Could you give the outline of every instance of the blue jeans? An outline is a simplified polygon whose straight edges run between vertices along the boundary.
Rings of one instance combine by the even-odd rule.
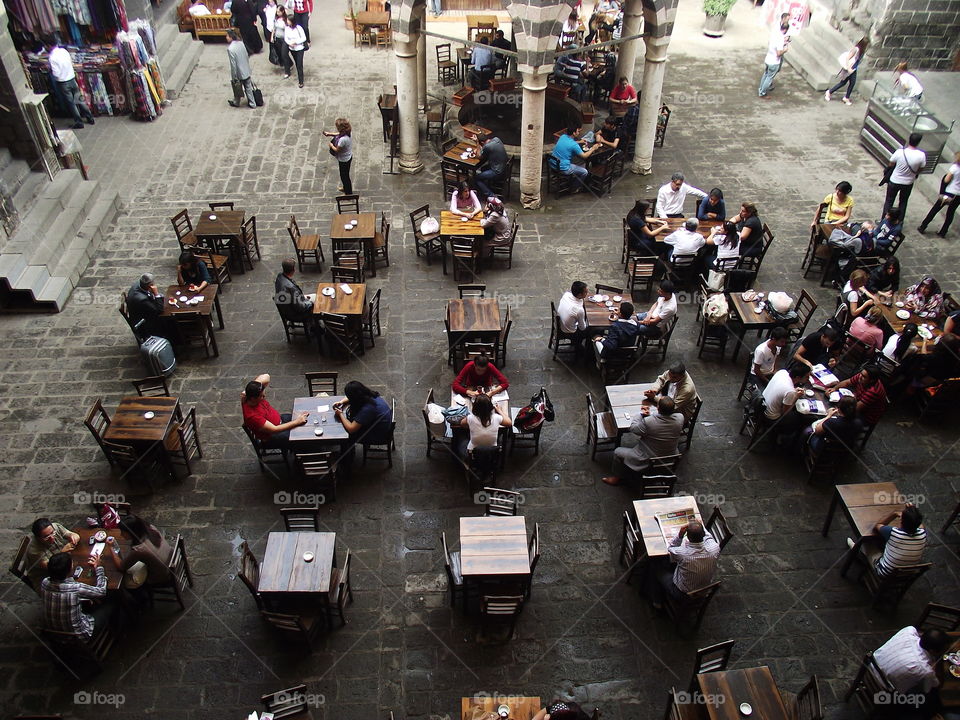
[[[485,202],[486,198],[495,194],[488,183],[502,178],[504,174],[499,174],[488,168],[479,172],[475,176],[475,185],[480,194],[480,198],[481,202]]]
[[[585,181],[589,173],[586,167],[575,164],[571,162],[568,169],[560,171],[564,173],[564,174],[574,176],[578,183],[586,189],[586,183]]]
[[[758,93],[760,97],[766,96],[772,85],[775,76],[780,70],[782,65],[782,61],[774,65],[765,65],[765,69],[760,82]]]
[[[657,338],[661,335],[661,331],[659,323],[652,325],[638,324],[638,334],[641,338],[646,337],[653,339]],[[636,315],[638,323],[640,323],[647,318],[648,314],[647,311]]]
[[[442,14],[441,0],[430,0],[431,7],[435,15],[439,15]]]
[[[855,86],[857,78],[857,72],[855,69],[848,77],[840,81],[828,90],[831,94],[835,93],[846,84],[847,88],[845,92],[845,97],[849,99]]]

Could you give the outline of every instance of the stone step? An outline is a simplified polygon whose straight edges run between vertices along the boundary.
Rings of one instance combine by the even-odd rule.
[[[85,183],[79,170],[63,170],[50,182],[42,185],[39,189],[37,200],[26,212],[21,211],[21,225],[4,247],[3,252],[23,252],[30,260],[30,264],[34,264],[32,260],[34,249],[47,238],[51,228],[57,218],[70,204]]]
[[[163,58],[176,37],[179,33],[178,29],[175,25],[168,23],[163,23],[156,27],[155,35],[157,47],[157,53],[158,57]]]
[[[29,211],[34,202],[43,190],[50,182],[48,177],[45,172],[39,171],[33,171],[22,177],[19,181],[19,186],[8,186],[13,192],[13,202],[14,206],[22,217]],[[13,161],[16,162],[22,162],[27,165],[26,161]]]
[[[68,246],[102,192],[101,185],[94,181],[83,182],[71,202],[58,216],[46,236],[30,257],[30,265],[43,265],[49,268],[51,276],[54,267],[59,263]]]
[[[72,290],[77,285],[83,273],[95,255],[113,223],[119,211],[117,192],[106,198],[99,193],[100,197],[92,204],[87,215],[79,229],[69,243],[51,275],[55,277],[61,276],[68,279]]]
[[[810,86],[819,91],[823,91],[835,84],[838,70],[837,57],[843,52],[850,49],[855,41],[848,39],[824,21],[815,17],[814,21],[791,41],[789,50],[784,56],[784,60],[802,76]]]
[[[70,296],[74,288],[68,278],[59,276],[54,276],[49,278],[35,298],[37,305],[44,309],[48,308],[57,311],[62,310]]]
[[[172,100],[177,98],[187,83],[200,58],[204,46],[203,42],[194,40],[190,34],[177,32],[166,54],[160,56],[160,65],[164,75],[168,98]]]

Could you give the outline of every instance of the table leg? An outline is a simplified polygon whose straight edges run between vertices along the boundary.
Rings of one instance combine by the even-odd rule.
[[[738,356],[740,347],[744,342],[746,331],[746,326],[741,324],[742,330],[739,334],[735,332],[733,333],[737,340],[734,346],[732,357],[732,361],[736,361]]]
[[[215,336],[212,320],[209,316],[204,319],[208,326],[208,329],[210,333],[211,342],[213,349],[214,353],[214,357],[219,357],[219,351]]]
[[[441,237],[440,243],[441,245],[442,267],[443,271],[443,275],[447,275],[447,238]]]
[[[219,296],[219,291],[215,298],[214,303],[216,313],[218,317],[218,321],[220,329],[224,329],[225,328]],[[219,290],[219,286],[217,289]]]
[[[861,537],[856,542],[853,548],[848,549],[847,556],[841,569],[841,576],[846,578],[846,575],[861,549],[863,538]]]
[[[369,271],[368,277],[376,277],[376,266],[374,258],[374,239],[364,240],[363,244],[365,257],[365,262]]]
[[[835,490],[822,531],[822,536],[825,537],[828,535],[829,529],[838,504],[840,499],[839,492]]]

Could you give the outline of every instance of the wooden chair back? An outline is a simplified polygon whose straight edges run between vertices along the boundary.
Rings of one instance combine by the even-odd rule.
[[[484,298],[486,286],[485,284],[459,284],[458,289],[460,299],[469,298]]]
[[[26,567],[26,553],[31,540],[30,536],[24,536],[19,543],[18,549],[10,566],[10,572],[19,578],[33,590],[37,589],[29,576],[29,568]]]
[[[619,562],[631,570],[636,565],[646,556],[645,547],[641,540],[641,535],[638,525],[634,520],[630,512],[625,510],[623,513],[623,528]]]
[[[885,604],[895,609],[903,597],[915,581],[932,568],[932,563],[924,563],[916,565],[897,568],[882,577],[872,568],[868,568],[868,572],[864,572],[863,579],[865,584],[873,596],[873,608]]]
[[[297,686],[262,696],[261,701],[268,713],[273,713],[274,720],[279,720],[300,714],[309,714],[306,692],[307,686],[303,684]]]
[[[339,283],[360,284],[364,283],[364,270],[362,266],[355,266],[351,267],[343,266],[331,266],[332,283]]]
[[[196,245],[196,239],[194,235],[192,223],[187,209],[183,209],[172,217],[170,220],[181,248],[185,246],[191,246]]]
[[[84,424],[95,438],[100,446],[106,452],[104,448],[105,442],[103,437],[105,433],[110,427],[111,421],[110,417],[103,407],[101,398],[98,398],[88,413],[84,421]]]
[[[484,487],[483,492],[485,500],[485,515],[490,516],[516,516],[518,512],[518,507],[523,498],[522,494],[514,491],[490,487]]]
[[[596,294],[601,294],[622,295],[624,291],[623,287],[617,287],[609,285],[601,284],[595,284]]]
[[[283,518],[285,526],[287,532],[320,532],[319,506],[312,507],[295,507],[281,508],[280,512]]]
[[[258,609],[263,609],[262,599],[258,590],[260,571],[259,563],[250,549],[246,540],[242,540],[240,547],[240,562],[237,575],[249,590],[255,601]]]
[[[814,674],[795,697],[794,707],[788,710],[792,710],[792,717],[798,720],[823,720],[823,712],[821,703],[818,683],[816,675]]]
[[[335,198],[338,214],[353,213],[359,214],[359,194],[353,194],[351,195],[342,195]]]
[[[919,619],[914,623],[914,627],[921,633],[927,630],[935,629],[945,632],[955,632],[960,625],[960,609],[934,603],[928,603],[924,609]]]
[[[696,651],[695,663],[693,674],[695,683],[697,674],[721,671],[725,670],[727,666],[736,640],[729,640]]]
[[[722,551],[727,543],[732,539],[734,535],[729,526],[725,517],[719,507],[715,506],[705,526],[719,546]]]
[[[451,62],[451,43],[444,43],[436,45],[437,62]]]
[[[676,475],[672,474],[649,474],[645,473],[641,476],[640,483],[640,499],[665,498],[671,497],[673,493],[675,485],[678,479]]]
[[[885,712],[889,711],[889,705],[885,704],[878,707],[876,703],[878,698],[891,697],[898,691],[877,663],[872,652],[867,652],[853,681],[844,698],[844,702],[849,702],[851,697],[855,697],[863,712],[869,717],[873,717],[874,712],[878,710]]]
[[[335,396],[337,392],[338,371],[318,371],[316,372],[308,372],[304,374],[306,380],[309,396],[318,396],[322,394],[328,396]]]
[[[234,211],[235,207],[235,203],[231,201],[224,201],[220,202],[212,202],[208,203],[211,211],[215,212],[220,211]]]

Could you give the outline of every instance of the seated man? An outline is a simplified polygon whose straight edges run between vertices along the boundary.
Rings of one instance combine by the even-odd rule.
[[[614,450],[614,475],[601,478],[603,482],[609,485],[619,485],[625,477],[629,478],[650,467],[649,459],[678,454],[678,443],[684,424],[684,418],[676,409],[674,401],[670,397],[662,396],[657,403],[657,413],[652,413],[646,407],[632,419],[628,435],[624,436],[624,444]]]
[[[470,71],[469,78],[470,84],[474,89],[483,90],[487,89],[489,83],[489,79],[493,76],[494,68],[494,53],[489,49],[490,41],[488,35],[483,35],[480,39],[480,44],[473,48],[471,56],[471,63],[472,67]]]
[[[136,326],[140,323],[138,331],[142,337],[155,335],[169,339],[176,337],[175,330],[170,319],[161,317],[164,307],[164,295],[160,293],[153,275],[145,272],[130,288],[126,298],[127,310],[132,323]]]
[[[73,577],[73,562],[71,556],[65,552],[54,554],[50,559],[48,566],[48,576],[41,582],[41,595],[44,617],[44,624],[47,629],[75,634],[82,640],[88,641],[110,621],[114,608],[113,604],[102,603],[93,608],[91,613],[84,612],[81,605],[81,600],[99,600],[105,598],[107,593],[107,581],[104,569],[100,565],[98,556],[91,556],[86,564],[96,569],[96,586],[76,581]]]
[[[806,428],[801,435],[801,449],[803,442],[807,442],[813,457],[818,456],[828,441],[838,443],[848,449],[852,450],[862,427],[857,414],[857,404],[854,398],[845,396],[833,407],[828,410],[827,415]]]
[[[597,355],[602,357],[622,348],[635,347],[639,330],[639,326],[634,316],[634,307],[632,303],[625,301],[620,304],[618,311],[618,317],[608,328],[606,335],[598,335],[593,338]]]
[[[610,111],[614,114],[624,114],[629,106],[637,103],[637,94],[635,89],[628,82],[626,77],[620,77],[618,83],[611,91],[609,96],[610,102]]]
[[[315,294],[305,295],[300,287],[293,278],[296,268],[296,261],[292,258],[283,260],[281,264],[282,270],[275,278],[275,295],[274,300],[281,315],[286,319],[297,322],[308,322],[308,327],[315,323],[314,306],[316,298]]]
[[[648,311],[637,315],[637,319],[639,323],[638,332],[644,342],[648,339],[655,339],[661,337],[667,330],[672,319],[677,314],[677,300],[674,290],[673,283],[668,280],[663,280],[658,289],[658,298]]]
[[[768,384],[774,373],[777,360],[787,343],[788,333],[787,329],[783,327],[777,327],[772,330],[770,337],[756,348],[753,354],[753,361],[751,373],[751,381],[757,386],[763,388]]]
[[[872,234],[872,247],[866,243],[861,251],[865,254],[880,251],[886,252],[890,247],[897,236],[901,234],[903,226],[900,211],[898,207],[891,207],[883,218],[875,227]]]
[[[508,161],[508,156],[502,140],[493,135],[487,135],[481,140],[482,144],[479,167],[484,168],[475,174],[475,185],[482,199],[495,194],[488,183],[502,180],[506,177]]]
[[[588,326],[583,301],[588,294],[588,288],[586,284],[580,281],[576,281],[571,284],[571,289],[563,294],[558,304],[557,309],[561,330],[565,333],[574,335],[573,342],[578,351],[582,340],[587,334]]]
[[[577,157],[586,160],[603,145],[596,144],[589,149],[584,151],[577,141],[582,129],[579,125],[571,124],[559,138],[551,154],[551,161],[564,174],[574,176],[582,188],[586,189],[585,180],[589,173],[586,167],[574,163],[573,159]]]
[[[451,385],[453,392],[473,398],[483,393],[491,398],[509,387],[509,382],[505,377],[485,355],[480,355],[476,360],[466,363]]]
[[[673,257],[673,255],[696,255],[699,251],[706,243],[705,238],[696,230],[699,226],[699,221],[695,218],[689,218],[684,222],[683,226],[664,238],[663,243],[671,247],[668,259]]]
[[[701,220],[725,220],[726,216],[725,203],[723,199],[723,191],[719,188],[712,188],[707,197],[702,199],[698,206],[697,217]]]
[[[356,443],[363,443],[377,445],[385,444],[390,440],[393,424],[392,408],[380,394],[357,381],[349,381],[344,388],[345,397],[332,404],[336,419],[342,425],[349,435],[349,441],[341,445],[341,455],[338,461],[338,469],[349,475],[355,455]]]
[[[802,387],[809,379],[809,369],[801,363],[792,363],[789,367],[776,372],[764,390],[762,395],[765,409],[765,417],[769,423],[776,423],[776,434],[781,440],[785,438],[792,441],[793,435],[809,422],[806,416],[796,411],[795,402],[805,393]]]
[[[612,117],[608,116],[604,121],[601,128],[594,134],[595,142],[603,146],[603,148],[610,151],[618,149],[621,141],[621,134],[617,124]]]
[[[937,674],[937,665],[942,655],[950,648],[952,641],[945,632],[935,629],[925,630],[922,634],[913,626],[906,626],[874,652],[874,658],[878,666],[899,693],[928,693],[940,684]]]
[[[695,385],[685,367],[683,362],[678,361],[658,377],[651,388],[644,392],[647,398],[654,398],[658,396],[669,397],[675,401],[676,411],[684,416],[685,422],[690,420],[696,406],[697,391]]]
[[[492,43],[492,47],[509,51],[513,50],[511,42],[505,39],[504,30],[498,29],[495,33],[495,37]],[[507,63],[507,59],[504,55],[496,54],[494,56],[494,64],[497,69],[506,67]]]
[[[586,94],[586,88],[585,75],[589,68],[589,62],[577,54],[569,54],[560,56],[555,65],[556,77],[571,86],[570,96],[576,100],[582,102]],[[577,48],[577,44],[570,44],[567,49],[572,50]]]
[[[699,189],[685,183],[684,173],[676,172],[672,176],[671,181],[660,188],[658,192],[656,210],[659,217],[664,218],[684,218],[683,205],[687,194],[702,198],[708,197],[706,193]]]
[[[812,333],[804,338],[794,355],[792,359],[805,365],[811,370],[817,364],[833,368],[837,362],[837,356],[842,348],[839,339],[839,333],[835,328],[828,326]]]
[[[922,515],[913,503],[906,503],[902,511],[892,513],[874,526],[874,535],[864,537],[861,546],[861,552],[880,576],[884,576],[899,568],[914,566],[922,563],[927,536],[922,524]],[[856,544],[849,537],[846,544],[852,549]],[[890,524],[893,520],[899,520],[897,527]]]
[[[241,396],[244,425],[260,440],[264,447],[287,449],[289,445],[289,434],[292,429],[306,424],[309,411],[300,412],[295,419],[290,413],[280,414],[270,405],[265,396],[266,389],[270,382],[270,374],[261,374],[247,385]]]
[[[37,518],[31,526],[32,537],[26,551],[25,560],[25,567],[28,577],[33,581],[35,589],[39,590],[41,580],[45,577],[49,560],[56,554],[68,552],[77,546],[80,541],[80,536],[70,531],[60,523],[54,522],[46,518]]]
[[[700,521],[692,520],[685,526],[680,528],[678,535],[667,548],[669,560],[677,565],[672,571],[666,563],[659,563],[645,587],[654,609],[661,609],[666,592],[676,602],[686,602],[689,593],[702,589],[714,581],[720,547]]]

